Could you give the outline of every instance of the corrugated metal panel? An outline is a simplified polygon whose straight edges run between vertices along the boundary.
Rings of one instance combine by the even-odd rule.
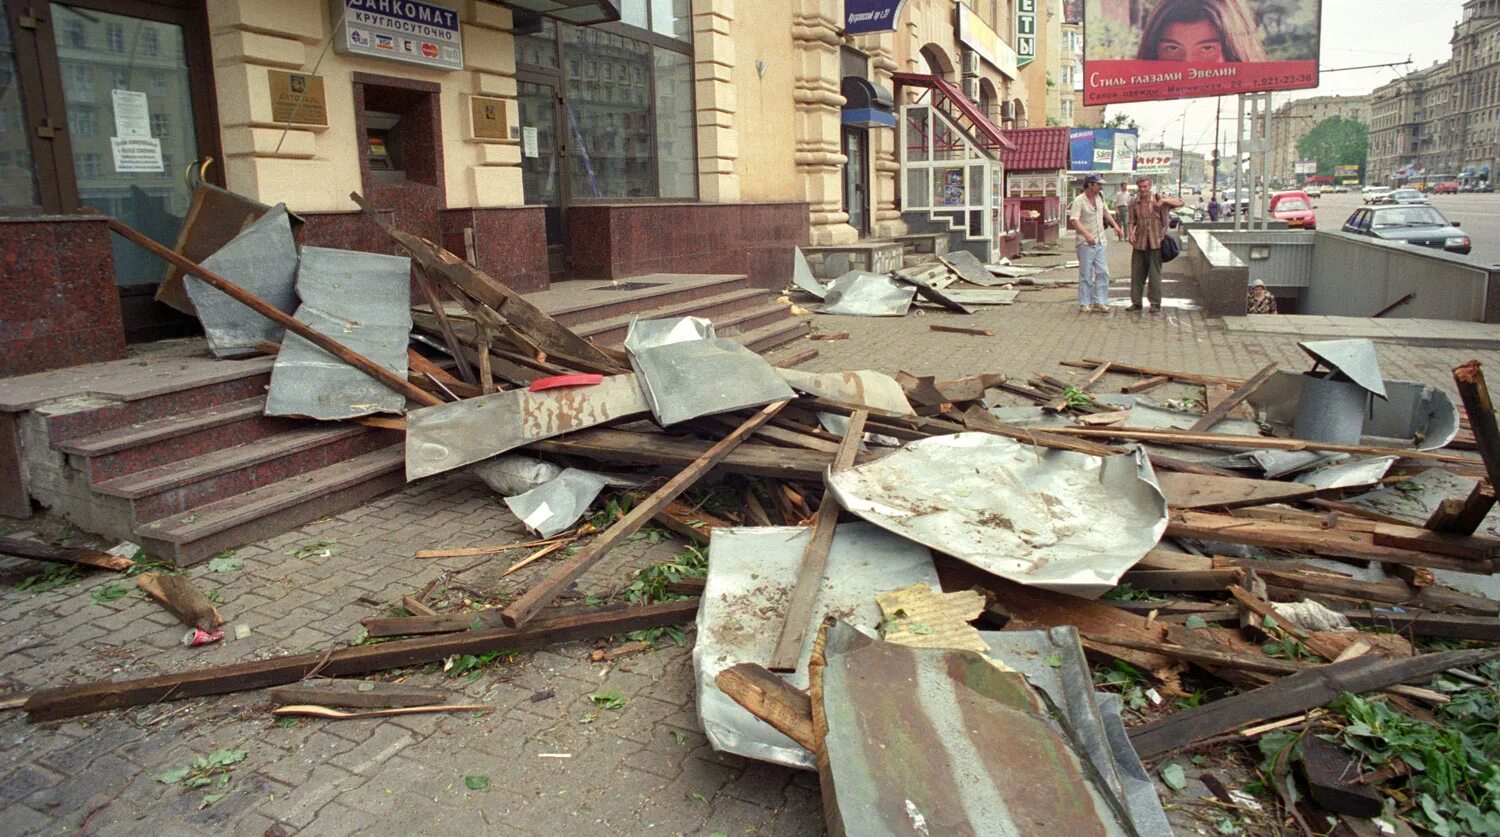
[[[1341,316],[1366,317],[1411,292],[1413,299],[1384,316],[1388,318],[1425,318],[1483,322],[1488,286],[1488,271],[1470,262],[1468,258],[1401,244],[1375,241],[1364,237],[1340,233],[1316,233],[1316,251],[1313,264],[1315,279],[1304,296],[1306,313]]]
[[[1269,231],[1214,231],[1213,236],[1248,267],[1250,279],[1260,279],[1272,288],[1306,287],[1311,283],[1315,233],[1289,230]],[[1268,257],[1264,259],[1251,259],[1251,247],[1268,249]]]

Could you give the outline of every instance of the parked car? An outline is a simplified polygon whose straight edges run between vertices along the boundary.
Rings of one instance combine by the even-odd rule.
[[[1363,191],[1363,202],[1366,204],[1374,204],[1380,202],[1393,191],[1391,188],[1380,186],[1367,186]]]
[[[1312,185],[1304,187],[1306,188],[1302,191],[1310,198],[1314,198],[1321,197],[1323,192],[1323,187],[1320,185]]]
[[[1438,194],[1453,194],[1459,192],[1459,182],[1455,180],[1450,180],[1436,184],[1433,189],[1433,193]]]
[[[1487,180],[1476,183],[1473,191],[1483,193],[1492,193],[1494,190],[1492,183]]]
[[[1273,194],[1270,198],[1269,211],[1273,219],[1286,221],[1290,229],[1316,229],[1316,217],[1309,195],[1303,191],[1285,191]]]
[[[1400,204],[1389,204],[1356,209],[1342,226],[1343,232],[1438,249],[1460,254],[1468,254],[1472,248],[1470,238],[1438,210],[1430,205]]]
[[[1402,188],[1393,190],[1381,197],[1377,202],[1381,204],[1430,204],[1429,198],[1421,192],[1415,189]]]

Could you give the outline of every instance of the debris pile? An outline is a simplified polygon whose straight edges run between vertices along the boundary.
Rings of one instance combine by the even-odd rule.
[[[1275,826],[1343,816],[1408,818],[1430,827],[1431,810],[1405,789],[1413,777],[1398,770],[1370,771],[1340,745],[1352,722],[1328,707],[1353,693],[1413,720],[1430,720],[1460,693],[1492,683],[1500,638],[1494,486],[1500,478],[1500,431],[1477,363],[1454,370],[1464,412],[1431,384],[1385,380],[1367,341],[1309,342],[1310,372],[1264,369],[1246,380],[1083,359],[1021,381],[987,373],[952,379],[863,371],[820,375],[778,368],[694,318],[634,322],[622,350],[584,340],[473,265],[372,215],[405,257],[300,252],[288,296],[285,257],[264,300],[229,278],[256,260],[215,256],[226,276],[171,252],[188,288],[220,349],[279,351],[270,400],[297,414],[405,429],[408,480],[470,467],[540,539],[497,547],[423,551],[415,559],[533,550],[505,572],[536,564],[541,576],[518,597],[485,610],[436,611],[424,590],[403,600],[409,616],[364,620],[367,635],[393,641],[132,680],[63,686],[35,693],[23,704],[32,721],[271,686],[283,712],[332,718],[475,709],[438,694],[308,681],[697,622],[693,659],[701,720],[716,749],[819,772],[833,833],[1028,833],[1061,824],[1109,834],[1164,834],[1166,816],[1145,765],[1202,748],[1295,734],[1302,746],[1280,751],[1267,776],[1284,803]],[[605,555],[653,522],[707,549],[706,565],[666,576],[656,593],[633,602],[557,606]],[[903,311],[917,298],[963,308],[946,275],[846,275],[820,291],[831,309]],[[154,596],[192,626],[214,629],[218,612],[156,578]],[[1207,773],[1217,812],[1252,810]],[[352,272],[380,287],[356,300],[335,292]],[[409,260],[421,300],[408,310],[404,275],[390,259]],[[740,502],[706,510],[698,501],[711,483]],[[994,284],[959,258],[942,269],[977,285]],[[242,235],[283,227],[286,216],[271,211]],[[1296,752],[1310,796],[1286,782]],[[618,513],[580,524],[600,497]],[[1181,765],[1160,774],[1169,788],[1181,782]],[[100,561],[48,553],[42,560]]]

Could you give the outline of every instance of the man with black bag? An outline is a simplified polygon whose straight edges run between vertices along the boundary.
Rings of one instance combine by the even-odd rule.
[[[1142,310],[1142,297],[1149,279],[1149,300],[1151,314],[1159,313],[1161,309],[1161,272],[1163,260],[1162,246],[1167,236],[1170,209],[1183,206],[1183,202],[1177,198],[1160,196],[1153,191],[1150,178],[1143,176],[1137,179],[1138,193],[1130,208],[1128,230],[1132,250],[1131,273],[1131,304],[1128,311]]]

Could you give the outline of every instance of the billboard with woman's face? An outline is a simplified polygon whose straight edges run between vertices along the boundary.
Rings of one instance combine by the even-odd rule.
[[[1174,99],[1317,87],[1320,31],[1320,0],[1086,0],[1084,24],[1084,103],[1090,105]]]

